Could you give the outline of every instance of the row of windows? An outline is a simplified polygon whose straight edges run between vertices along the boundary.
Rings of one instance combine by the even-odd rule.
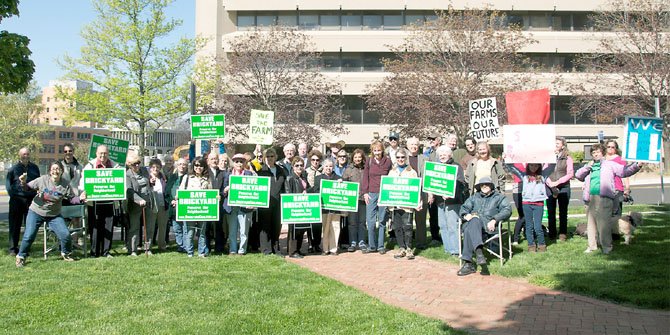
[[[248,30],[257,27],[268,27],[274,25],[280,25],[292,27],[297,27],[302,30],[400,30],[412,24],[421,25],[438,18],[434,11],[417,11],[411,10],[380,12],[352,11],[330,11],[326,12],[308,11],[297,11],[251,12],[239,12],[236,19],[236,23],[239,30]],[[593,24],[589,17],[592,13],[584,12],[569,13],[561,12],[508,12],[505,22],[500,22],[501,26],[508,26],[513,25],[520,26],[523,30],[544,31],[587,31],[593,29]]]
[[[75,136],[75,132],[63,131],[58,131],[58,139],[73,139]],[[56,138],[56,131],[44,131],[40,136],[41,139],[48,140],[52,140]],[[91,140],[91,133],[81,133],[77,132],[76,135],[77,140]]]

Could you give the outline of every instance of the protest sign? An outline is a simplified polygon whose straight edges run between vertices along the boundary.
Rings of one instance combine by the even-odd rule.
[[[177,221],[219,221],[219,209],[218,190],[177,190],[177,206],[176,211]]]
[[[87,201],[118,200],[124,200],[126,197],[126,185],[125,168],[112,168],[110,169],[87,169],[83,170],[83,183]]]
[[[129,146],[129,142],[124,140],[93,134],[91,138],[91,142],[89,152],[89,159],[92,160],[96,158],[96,151],[98,146],[102,145],[106,145],[109,151],[109,159],[123,166],[125,165],[125,163]]]
[[[550,117],[550,97],[548,89],[516,92],[508,92],[505,97],[508,120],[508,124],[547,124]]]
[[[458,165],[444,164],[433,162],[425,162],[423,174],[423,191],[446,197],[455,197],[457,175],[459,167]]]
[[[421,178],[417,178],[390,176],[382,176],[381,179],[379,205],[382,206],[395,206],[413,208],[419,207],[420,199]]]
[[[273,133],[274,113],[273,111],[251,110],[250,123],[249,144],[260,144],[269,145],[273,143]]]
[[[308,194],[302,193],[300,194],[281,194],[281,220],[282,224],[311,223],[321,223],[322,219],[321,212],[320,194]]]
[[[469,101],[470,121],[470,134],[477,141],[499,138],[501,135],[501,131],[498,119],[498,112],[495,97]]]
[[[554,152],[556,138],[554,125],[532,124],[534,125],[504,125],[503,128],[505,163],[556,163],[556,156]]]
[[[324,209],[333,210],[338,210],[356,212],[358,209],[359,183],[349,182],[341,182],[330,180],[322,179],[320,186],[321,197]]]
[[[232,206],[269,208],[270,188],[270,177],[246,176],[236,176],[230,175],[229,180],[228,205]]]
[[[191,139],[217,139],[225,137],[225,114],[207,114],[205,115],[191,115]]]
[[[661,162],[663,119],[659,118],[643,117],[626,117],[626,123],[624,134],[624,152],[623,159],[642,162],[657,163]]]

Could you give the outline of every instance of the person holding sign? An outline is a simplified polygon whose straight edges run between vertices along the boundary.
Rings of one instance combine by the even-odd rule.
[[[188,170],[188,162],[186,158],[180,158],[176,163],[176,170],[173,174],[169,175],[166,187],[167,191],[166,200],[170,206],[168,214],[174,233],[177,246],[177,251],[181,253],[185,253],[184,242],[183,223],[176,220],[177,192],[183,180],[187,178]]]
[[[337,255],[338,249],[338,243],[340,231],[340,219],[342,215],[339,211],[328,210],[322,209],[322,227],[323,255]],[[321,180],[337,180],[342,181],[342,179],[334,173],[334,163],[331,158],[327,158],[323,161],[322,168],[322,173],[315,178],[315,182],[311,193],[320,193]]]
[[[275,163],[277,158],[276,150],[269,148],[264,151],[265,162],[258,171],[258,176],[270,177],[270,199],[268,208],[258,208],[258,214],[261,227],[259,237],[260,238],[261,252],[265,255],[273,254],[281,255],[281,249],[279,245],[279,238],[281,231],[281,194],[285,191],[284,186],[288,173],[284,168]]]
[[[131,256],[137,256],[138,246],[140,242],[140,230],[143,224],[146,232],[144,249],[147,255],[152,255],[150,248],[155,228],[157,210],[149,175],[147,169],[141,165],[141,159],[137,154],[131,151],[127,156],[126,163],[127,168],[126,173],[127,197],[127,206],[129,221],[129,228],[127,234],[127,249]]]
[[[92,257],[97,257],[101,256],[111,258],[110,250],[111,250],[113,234],[113,224],[115,208],[115,201],[100,201],[90,202],[86,202],[89,206],[87,216],[90,227],[91,250],[90,252]],[[109,157],[109,150],[107,146],[103,144],[96,147],[96,158],[88,162],[82,170],[95,169],[119,168],[119,164],[113,161]],[[84,190],[84,183],[81,183],[79,187],[81,197],[86,197]]]
[[[546,177],[542,174],[547,172],[540,163],[530,163],[525,166],[525,171],[522,171],[513,164],[506,164],[508,170],[521,180],[521,200],[525,221],[525,231],[528,244],[528,252],[545,252],[547,249],[545,241],[544,232],[542,228],[542,218],[544,207],[544,202],[547,198],[547,188],[545,187]]]
[[[16,259],[16,267],[23,267],[29,250],[36,237],[40,226],[45,222],[54,233],[55,233],[60,241],[61,253],[63,260],[68,261],[74,260],[71,256],[72,240],[69,230],[63,218],[60,213],[63,200],[68,199],[71,203],[76,204],[80,203],[80,198],[76,197],[76,193],[67,180],[61,178],[63,173],[63,167],[61,163],[56,161],[51,164],[49,168],[49,174],[27,182],[27,174],[19,175],[19,182],[21,187],[26,190],[36,191],[36,195],[33,199],[28,211],[26,222],[26,229]]]
[[[193,162],[192,169],[187,177],[182,180],[179,190],[200,190],[213,189],[209,177],[207,162],[203,157],[197,157]],[[199,229],[198,244],[198,249],[199,257],[205,257],[209,254],[209,249],[206,244],[206,235],[207,221],[198,221],[196,222],[184,222],[184,247],[189,257],[193,257],[194,251],[193,240],[193,236],[196,229]]]
[[[229,255],[245,255],[247,251],[247,238],[249,231],[251,220],[250,214],[253,208],[249,207],[244,208],[237,206],[230,206],[228,203],[228,196],[230,188],[230,176],[252,176],[251,171],[245,169],[247,161],[243,154],[239,153],[232,156],[233,165],[232,170],[224,172],[223,181],[223,209],[227,215],[227,219],[229,235]],[[239,230],[240,242],[238,249],[237,238]]]
[[[285,189],[286,193],[291,193],[295,194],[306,193],[311,189],[311,185],[304,175],[304,165],[303,160],[299,157],[293,157],[292,162],[292,172],[286,180],[285,183]],[[293,227],[289,227],[288,246],[288,252],[291,258],[303,258],[304,254],[301,253],[301,249],[304,235],[307,230],[305,229],[293,229]]]
[[[357,245],[360,250],[368,250],[365,241],[367,233],[365,224],[366,220],[366,206],[364,198],[362,194],[360,194],[358,200],[358,212],[349,212],[347,217],[350,246],[347,248],[348,252],[355,252]],[[349,164],[343,173],[342,179],[345,181],[360,183],[365,166],[365,154],[363,150],[359,149],[355,149],[352,155],[352,164]]]
[[[408,260],[415,259],[413,248],[412,250],[413,219],[414,208],[395,207],[390,209],[392,217],[393,230],[395,231],[396,239],[399,249],[394,258],[398,259],[406,256]],[[404,148],[399,148],[395,152],[396,164],[394,168],[389,171],[388,175],[391,176],[417,178],[419,174],[408,163],[409,152]],[[419,205],[415,210],[420,210],[423,204],[419,200]]]
[[[386,207],[378,205],[381,181],[381,177],[387,175],[391,169],[391,161],[388,157],[384,156],[384,148],[382,143],[378,140],[374,140],[370,146],[373,156],[366,161],[361,182],[360,192],[363,194],[366,205],[366,214],[368,234],[368,247],[363,253],[378,252],[383,255],[386,251],[384,244],[386,221]],[[378,230],[376,224],[379,224]]]
[[[642,167],[642,163],[632,163],[625,166],[610,160],[603,159],[603,147],[599,142],[591,147],[591,153],[593,160],[576,172],[575,176],[579,181],[584,181],[583,192],[583,199],[587,206],[587,224],[588,246],[584,253],[590,253],[596,250],[599,243],[603,254],[609,254],[612,250],[612,229],[611,220],[616,192],[614,179],[617,177],[622,178],[630,177],[639,171]]]

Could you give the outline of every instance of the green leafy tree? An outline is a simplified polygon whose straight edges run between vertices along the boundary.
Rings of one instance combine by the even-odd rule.
[[[23,147],[27,147],[32,149],[34,153],[41,147],[40,136],[47,128],[30,122],[35,118],[37,113],[41,107],[38,89],[33,81],[24,92],[11,94],[0,94],[0,138],[4,139],[3,143],[0,147],[0,161],[16,160],[19,149]]]
[[[69,120],[85,120],[126,129],[140,137],[140,152],[144,152],[149,136],[162,125],[188,113],[188,87],[179,81],[189,69],[192,58],[201,43],[199,39],[182,38],[171,46],[163,40],[183,22],[165,17],[165,9],[174,1],[170,0],[93,0],[97,18],[83,29],[82,34],[85,44],[81,50],[81,58],[64,57],[60,63],[67,72],[66,78],[86,81],[93,84],[93,90],[79,90],[75,92],[58,92],[64,97],[76,102],[76,107],[69,111]]]
[[[34,73],[34,62],[28,57],[32,54],[28,46],[30,40],[25,36],[2,30],[0,33],[0,92],[9,93],[18,93],[25,92],[29,85]],[[19,0],[2,0],[0,3],[0,23],[6,18],[19,15],[18,4]]]

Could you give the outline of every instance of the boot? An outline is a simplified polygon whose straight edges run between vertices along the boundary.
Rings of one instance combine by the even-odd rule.
[[[476,261],[478,265],[486,265],[487,263],[486,257],[483,254],[483,252],[481,248],[479,248],[475,250],[476,257]]]
[[[537,249],[536,245],[529,245],[528,248],[528,252],[529,252],[533,253],[537,251]],[[546,249],[546,246],[545,247]]]
[[[537,248],[537,252],[546,252],[546,245],[539,245]]]
[[[464,276],[472,274],[476,272],[476,271],[473,264],[471,262],[467,262],[466,260],[461,268],[457,273],[458,276]]]

